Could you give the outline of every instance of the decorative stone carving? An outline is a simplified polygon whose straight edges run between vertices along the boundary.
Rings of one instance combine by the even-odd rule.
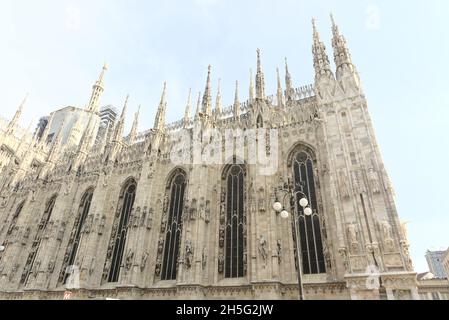
[[[267,242],[263,235],[261,235],[259,239],[259,247],[258,245],[259,252],[264,262],[267,260],[268,253],[267,252]]]
[[[385,219],[379,223],[380,225],[381,233],[383,241],[385,245],[385,248],[387,252],[391,252],[395,251],[395,246],[392,231],[391,225],[387,219]]]
[[[327,245],[327,241],[323,241],[323,254],[325,259],[326,269],[328,271],[332,269],[332,266],[330,253],[329,249]]]

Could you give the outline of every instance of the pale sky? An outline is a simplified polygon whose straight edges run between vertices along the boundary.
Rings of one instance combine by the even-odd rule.
[[[449,248],[448,159],[449,96],[448,91],[449,59],[449,2],[445,0],[323,0],[319,1],[283,0],[224,1],[220,0],[147,1],[143,0],[38,0],[0,0],[0,116],[10,119],[26,93],[31,93],[20,124],[26,127],[33,120],[66,105],[83,106],[88,102],[92,85],[97,78],[104,62],[109,64],[102,104],[113,104],[120,109],[127,94],[131,94],[127,129],[132,121],[132,113],[142,104],[140,131],[152,127],[164,80],[168,86],[168,121],[176,121],[183,115],[189,88],[196,92],[204,89],[207,65],[211,63],[214,85],[221,77],[225,107],[232,104],[235,79],[240,81],[241,101],[247,99],[250,68],[255,69],[256,48],[261,48],[268,94],[276,94],[276,67],[283,68],[284,57],[288,57],[290,71],[296,86],[311,84],[313,80],[311,17],[316,17],[318,28],[332,58],[329,12],[333,13],[348,42],[354,61],[361,75],[378,139],[386,166],[396,190],[398,211],[401,219],[408,221],[412,255],[417,272],[428,271],[424,257],[426,249]]]

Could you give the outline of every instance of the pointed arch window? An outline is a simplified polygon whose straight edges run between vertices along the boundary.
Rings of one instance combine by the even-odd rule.
[[[29,276],[33,269],[36,257],[44,235],[46,228],[51,216],[56,202],[57,196],[55,195],[46,203],[45,210],[43,215],[37,227],[38,228],[32,244],[31,250],[28,256],[24,270],[21,277],[20,284],[26,284],[28,280]]]
[[[261,115],[258,115],[256,123],[257,123],[257,128],[263,128],[264,126],[263,119]]]
[[[121,193],[119,201],[119,207],[115,216],[112,232],[107,254],[107,257],[104,270],[103,279],[109,282],[118,282],[120,273],[120,270],[123,258],[127,235],[128,225],[136,196],[137,184],[134,179],[130,179],[125,185]]]
[[[296,208],[298,220],[298,230],[301,249],[301,256],[303,271],[304,274],[317,274],[326,273],[326,264],[323,249],[323,245],[320,216],[318,210],[317,194],[315,177],[314,173],[315,161],[312,156],[312,152],[304,148],[295,153],[291,163],[295,185],[302,185],[304,192],[309,200],[310,207],[313,211],[312,216],[306,216],[302,207],[298,205],[301,198],[301,194],[297,194],[296,204]],[[295,245],[296,247],[296,235],[293,233]]]
[[[164,211],[168,209],[168,215],[165,211],[162,215],[168,217],[165,236],[163,256],[161,276],[161,280],[175,280],[177,276],[177,263],[179,255],[179,251],[181,242],[182,229],[183,225],[182,220],[184,205],[185,192],[187,183],[186,174],[183,170],[177,170],[171,180],[171,182],[167,187],[167,196],[169,195],[168,202],[165,206]]]
[[[81,199],[81,201],[78,209],[78,213],[73,227],[63,263],[59,278],[59,283],[65,283],[70,274],[67,269],[67,267],[73,266],[75,262],[76,257],[79,247],[82,231],[83,226],[89,213],[93,196],[94,190],[93,188],[86,191]]]
[[[237,164],[233,164],[226,168],[223,175],[222,211],[220,218],[220,235],[219,244],[220,248],[219,259],[219,273],[224,273],[224,278],[234,278],[245,277],[247,268],[246,249],[247,236],[246,231],[246,220],[245,199],[246,195],[245,188],[245,181],[246,173],[245,166]]]

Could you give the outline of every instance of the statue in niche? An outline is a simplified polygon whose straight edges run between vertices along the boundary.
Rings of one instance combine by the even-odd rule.
[[[379,178],[377,174],[372,167],[368,171],[368,177],[373,193],[378,194],[376,193],[380,193],[381,190],[380,185]]]
[[[207,249],[208,248],[204,247],[202,253],[202,269],[204,270],[206,269],[207,261]]]
[[[357,225],[354,223],[350,223],[347,228],[348,239],[351,246],[351,251],[353,254],[357,253],[358,249],[358,234]]]
[[[34,277],[36,277],[40,270],[41,262],[42,261],[38,260],[34,263],[31,273],[32,273]]]
[[[384,219],[381,223],[381,225],[382,235],[384,239],[392,239],[392,229],[390,224],[387,219]]]
[[[55,266],[55,260],[53,259],[51,259],[48,264],[47,266],[47,270],[50,275],[54,270]]]
[[[145,268],[149,254],[147,251],[145,251],[142,256],[141,261],[140,268],[142,272]]]
[[[189,218],[190,220],[194,220],[196,219],[197,209],[197,201],[198,200],[194,199],[193,198],[191,206],[189,210]]]
[[[146,227],[147,229],[151,229],[152,228],[153,220],[153,216],[154,212],[153,208],[150,208],[147,215]]]
[[[192,267],[193,257],[193,248],[190,241],[188,240],[186,241],[185,250],[185,257],[184,262],[187,269],[189,269]]]
[[[264,262],[265,261],[267,260],[267,254],[268,256],[267,249],[267,242],[263,235],[261,235],[259,239],[259,252]]]
[[[97,257],[92,257],[90,264],[89,271],[89,275],[92,275],[95,270],[96,258]]]
[[[403,240],[406,243],[408,243],[408,233],[407,226],[408,222],[403,221],[402,223],[401,221],[401,229]]]
[[[155,273],[157,277],[160,277],[161,273],[161,262],[160,258],[158,258],[155,269]]]
[[[278,239],[277,242],[277,252],[278,264],[281,264],[282,260],[282,244],[281,239]]]
[[[340,170],[339,173],[339,185],[342,197],[346,199],[350,197],[350,191],[348,182],[348,178],[344,170]]]
[[[138,206],[135,212],[133,224],[133,227],[136,228],[138,227],[140,219],[140,216],[141,208],[139,207]]]
[[[125,266],[127,270],[130,270],[132,266],[134,257],[134,253],[130,248],[129,250],[126,257]]]
[[[221,227],[220,225],[219,236],[219,247],[222,248],[224,247],[225,235],[225,227],[223,224]]]
[[[98,235],[102,235],[104,231],[106,221],[106,217],[104,214],[100,220],[98,228]]]
[[[327,245],[327,241],[324,241],[322,242],[323,246],[323,253],[325,260],[326,266],[326,270],[330,270],[332,267],[330,252]]]
[[[224,257],[222,253],[220,253],[218,257],[218,270],[219,274],[223,274],[224,272]]]
[[[158,254],[162,254],[163,253],[164,241],[163,239],[160,239],[158,243]]]
[[[66,228],[66,223],[64,222],[62,222],[58,232],[57,239],[58,241],[62,241],[62,239],[63,239]]]
[[[83,229],[83,233],[89,234],[90,233],[93,221],[93,215],[89,215],[87,218],[85,223],[84,224]]]

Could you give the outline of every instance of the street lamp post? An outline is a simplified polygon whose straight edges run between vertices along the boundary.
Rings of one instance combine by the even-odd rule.
[[[303,191],[303,186],[300,182],[295,185],[289,182],[283,185],[285,186],[275,189],[276,200],[273,205],[273,209],[284,219],[288,218],[290,214],[283,204],[288,196],[290,199],[291,208],[293,212],[293,217],[294,223],[293,223],[296,242],[296,259],[298,267],[298,277],[299,299],[304,301],[304,292],[302,278],[302,263],[300,255],[301,249],[299,237],[298,226],[298,220],[296,207],[297,203],[296,202],[299,194],[300,197],[299,204],[304,210],[304,214],[307,216],[311,216],[313,212],[309,205],[309,199],[308,201],[307,196]],[[284,197],[281,203],[277,197],[278,191],[284,193]]]

